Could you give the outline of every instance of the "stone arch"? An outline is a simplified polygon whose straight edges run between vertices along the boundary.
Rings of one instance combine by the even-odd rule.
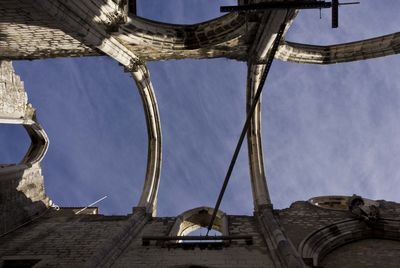
[[[160,178],[162,154],[161,139],[162,140],[160,119],[157,102],[147,67],[143,64],[139,64],[133,67],[131,74],[135,81],[141,97],[145,114],[148,137],[148,142],[147,165],[145,179],[142,193],[137,207],[145,207],[147,212],[155,216],[156,214],[157,196]]]
[[[338,248],[349,243],[365,239],[375,238],[376,239],[384,239],[400,241],[400,221],[387,219],[382,219],[373,224],[368,224],[365,222],[358,219],[349,219],[337,222],[319,229],[313,232],[304,239],[300,244],[298,248],[298,252],[305,262],[307,264],[313,267],[320,266],[322,261],[329,253]]]
[[[280,46],[275,57],[281,60],[299,63],[320,64],[329,64],[356,61],[392,55],[400,53],[400,32],[363,40],[347,43],[323,46],[297,43],[286,41]]]
[[[213,212],[213,208],[203,206],[186,211],[181,214],[177,217],[175,222],[169,233],[169,236],[182,236],[186,235],[195,230],[201,227],[207,227],[211,219]],[[227,215],[223,212],[219,210],[217,213],[212,229],[213,229],[221,233],[225,236],[228,235],[228,220]]]
[[[172,50],[197,49],[213,46],[239,37],[244,34],[244,27],[245,17],[236,13],[230,13],[205,22],[189,25],[164,23],[140,17],[129,17],[128,23],[119,27],[119,34],[115,35],[129,45],[139,45],[144,44],[156,48],[169,48]]]
[[[33,124],[23,125],[29,135],[31,141],[31,145],[22,161],[23,164],[34,165],[32,164],[38,163],[42,161],[48,149],[49,144],[49,140],[47,135],[43,128],[39,124],[35,122]]]
[[[12,165],[1,168],[0,174],[14,173],[12,172],[15,171],[18,173],[23,170],[27,169],[35,165],[40,163],[43,159],[48,149],[49,144],[49,140],[47,135],[41,125],[36,122],[32,120],[28,120],[31,121],[27,124],[16,124],[18,125],[22,125],[25,129],[30,137],[31,143],[26,153],[21,162],[16,165]],[[0,119],[0,125],[2,122],[1,117]]]

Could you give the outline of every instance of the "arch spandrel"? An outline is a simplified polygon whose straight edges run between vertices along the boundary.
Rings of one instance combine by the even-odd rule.
[[[298,251],[300,255],[307,264],[316,267],[318,267],[326,256],[333,251],[338,248],[349,243],[359,241],[365,239],[384,239],[396,241],[400,241],[399,223],[397,220],[383,219],[379,220],[375,225],[369,225],[365,222],[358,219],[348,219],[328,225],[311,233],[299,244]]]
[[[231,13],[212,20],[190,25],[170,24],[151,20],[139,17],[130,17],[127,23],[120,26],[118,32],[113,35],[122,40],[125,44],[132,45],[146,45],[155,48],[169,48],[175,50],[196,49],[210,47],[236,38],[245,34],[244,27],[245,17],[237,14]]]
[[[170,24],[146,19],[139,17],[129,17],[127,23],[119,25],[118,32],[113,32],[112,36],[121,42],[134,53],[145,60],[161,60],[191,58],[209,58],[224,57],[242,60],[246,58],[248,47],[257,27],[255,23],[247,23],[246,17],[242,15],[231,13],[211,20],[195,24],[189,25]]]

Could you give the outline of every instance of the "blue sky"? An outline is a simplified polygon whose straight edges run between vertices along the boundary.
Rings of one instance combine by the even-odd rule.
[[[398,123],[400,97],[399,80],[400,56],[391,56],[362,62],[324,66],[304,65],[275,61],[265,86],[263,97],[263,146],[269,190],[275,207],[282,208],[297,200],[306,200],[314,196],[331,194],[348,195],[355,193],[374,199],[399,200],[398,195],[400,180],[400,127]],[[49,150],[42,164],[47,193],[59,206],[84,206],[106,195],[109,197],[98,205],[103,214],[126,214],[136,205],[142,188],[147,154],[147,138],[143,110],[135,84],[116,62],[106,57],[92,57],[13,62],[24,83],[30,100],[37,109],[38,117],[50,138]],[[152,62],[148,63],[159,106],[163,136],[163,162],[158,203],[158,215],[175,215],[193,207],[214,205],[236,143],[245,119],[245,98],[246,64],[226,59]],[[352,41],[398,31],[400,3],[394,0],[386,1],[384,5],[372,0],[364,1],[359,6],[340,9],[340,29],[330,29],[330,14],[325,10],[321,21],[318,11],[300,12],[287,36],[290,41],[323,44]],[[194,23],[220,15],[216,1],[153,1],[138,1],[139,15],[149,18],[174,23]],[[221,207],[225,211],[231,214],[252,214],[253,209],[247,159],[247,149],[244,145]],[[0,162],[18,161],[30,145],[22,127],[1,126]],[[219,1],[224,4],[236,1]]]

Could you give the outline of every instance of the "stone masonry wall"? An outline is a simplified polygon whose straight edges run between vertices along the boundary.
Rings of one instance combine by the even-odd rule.
[[[42,212],[49,204],[49,198],[45,195],[44,184],[44,179],[41,172],[40,163],[21,163],[16,165],[1,165],[0,168],[0,235],[8,232]],[[11,62],[7,61],[0,61],[0,123],[6,122],[10,119],[24,119],[29,116],[32,109],[27,105],[28,100],[23,83],[15,73]]]
[[[28,169],[22,170],[19,172],[14,172],[9,176],[4,176],[1,172],[0,179],[0,212],[1,216],[0,223],[0,235],[10,231],[27,221],[43,212],[49,205],[50,199],[45,195],[44,183],[44,179],[41,173],[40,163],[38,163]]]
[[[49,18],[45,12],[34,8],[38,5],[32,5],[32,1],[20,0],[2,0],[0,4],[0,58],[11,59],[29,59],[70,56],[78,56],[97,55],[100,53],[88,47],[77,40],[61,31],[52,18]]]
[[[29,258],[37,258],[42,260],[34,267],[66,267],[83,265],[104,243],[116,243],[110,240],[125,224],[127,217],[122,216],[80,215],[75,215],[67,210],[51,211],[40,219],[6,236],[0,238],[0,258],[4,259]],[[252,245],[246,245],[244,241],[234,241],[227,247],[220,249],[201,249],[197,247],[193,249],[173,248],[163,247],[154,243],[147,246],[142,245],[142,235],[166,235],[174,222],[176,218],[153,218],[130,243],[114,264],[113,267],[187,267],[191,265],[197,265],[209,267],[273,267],[269,253],[269,251],[259,233],[253,217],[241,216],[229,216],[229,230],[231,235],[242,234],[251,234],[254,238]]]
[[[37,221],[31,223],[7,235],[0,238],[0,257],[4,259],[17,258],[32,258],[32,256],[41,260],[37,267],[70,267],[74,265],[84,264],[87,259],[105,242],[122,227],[127,217],[116,217],[108,216],[100,217],[96,215],[76,215],[71,211],[54,211],[51,209],[48,213]]]
[[[324,209],[314,206],[304,201],[299,201],[292,204],[289,208],[275,211],[275,216],[277,217],[278,221],[283,228],[286,234],[296,248],[305,237],[312,232],[332,223],[348,218],[352,218],[351,214],[346,211],[339,211]]]
[[[239,216],[229,216],[228,224],[230,235],[253,235],[253,245],[246,245],[244,241],[234,241],[227,247],[220,249],[201,249],[197,247],[193,249],[173,248],[164,247],[153,242],[147,246],[143,246],[141,238],[143,235],[162,236],[166,236],[174,222],[175,218],[156,218],[144,227],[142,233],[137,236],[115,263],[113,267],[144,267],[148,268],[163,267],[188,267],[191,265],[198,265],[195,267],[273,267],[269,251],[259,232],[258,227],[253,217]]]
[[[113,267],[213,267],[275,267],[271,255],[274,251],[269,249],[260,232],[258,224],[252,216],[228,216],[228,223],[229,235],[251,235],[254,243],[249,245],[243,241],[239,240],[221,248],[202,249],[198,246],[185,248],[153,241],[148,245],[142,245],[142,236],[166,236],[174,224],[176,217],[153,218],[149,220],[136,236],[121,248],[121,241],[115,239],[115,234],[122,231],[127,223],[130,216],[75,215],[72,209],[62,209],[58,211],[50,209],[42,217],[6,235],[0,236],[0,267],[2,260],[29,259],[37,259],[41,261],[34,267],[80,267],[84,265],[107,245],[111,245],[112,249],[118,249],[119,254],[111,256],[115,261],[106,260],[102,262]],[[383,262],[386,267],[396,267],[398,260],[400,243],[396,241],[369,239],[365,239],[345,245],[327,255],[321,264],[325,267],[379,267]],[[280,223],[293,244],[297,244],[312,231],[348,217],[345,211],[335,211],[314,207],[306,202],[296,202],[290,208],[275,211]],[[399,204],[389,203],[391,207],[399,208]]]
[[[23,83],[20,79],[14,72],[11,61],[0,61],[0,118],[24,118],[27,101],[27,96],[25,92]]]

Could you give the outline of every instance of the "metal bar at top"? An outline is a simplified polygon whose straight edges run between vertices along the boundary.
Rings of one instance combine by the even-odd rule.
[[[212,215],[210,222],[208,226],[207,236],[212,227],[221,203],[223,196],[232,173],[234,167],[242,145],[244,139],[247,132],[249,128],[251,119],[253,115],[260,98],[264,84],[266,80],[268,74],[281,40],[286,26],[286,17],[285,21],[281,24],[268,57],[264,71],[262,75],[256,92],[254,96],[252,105],[248,112],[246,120],[232,158],[226,175]]]
[[[280,1],[278,2],[268,2],[253,4],[234,6],[220,6],[220,12],[234,12],[253,11],[257,11],[283,9],[311,9],[332,8],[332,2],[318,1],[294,1],[296,2],[290,1]]]
[[[297,2],[290,1],[268,2],[252,4],[243,5],[235,6],[220,6],[220,12],[251,12],[271,10],[292,9],[314,9],[331,8],[336,8],[341,5],[349,5],[360,4],[360,2],[349,2],[339,3],[338,0],[333,0],[332,2],[320,1],[295,1]]]

